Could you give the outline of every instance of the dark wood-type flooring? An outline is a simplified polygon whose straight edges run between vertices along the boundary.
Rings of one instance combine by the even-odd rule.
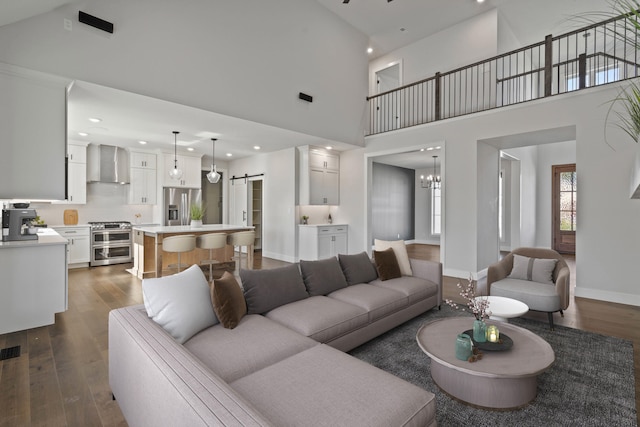
[[[116,401],[112,401],[108,378],[108,314],[111,309],[142,303],[141,282],[125,270],[132,265],[123,264],[111,266],[77,269],[69,271],[69,311],[58,314],[54,325],[7,334],[0,335],[0,349],[16,346],[21,346],[21,356],[0,361],[0,426],[127,426]],[[635,358],[636,408],[640,408],[640,362],[640,308],[573,297],[564,318],[556,315],[556,324],[633,340]],[[439,248],[426,245],[409,245],[411,257],[439,260]],[[288,263],[261,257],[258,251],[254,259],[254,268],[275,268]],[[459,279],[445,278],[444,294],[446,298],[460,299],[456,285]],[[546,322],[546,313],[530,313],[525,316]],[[568,258],[571,267],[575,272],[575,259]]]

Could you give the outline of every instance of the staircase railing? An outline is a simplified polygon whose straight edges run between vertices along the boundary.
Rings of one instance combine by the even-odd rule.
[[[437,73],[433,76],[395,89],[368,97],[369,119],[367,136],[516,104],[640,76],[640,66],[638,62],[639,31],[632,25],[624,25],[637,17],[625,15],[588,26],[556,37],[549,35],[543,41],[444,73]]]

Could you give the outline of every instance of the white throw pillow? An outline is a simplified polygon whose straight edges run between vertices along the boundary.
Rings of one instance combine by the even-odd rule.
[[[215,325],[218,321],[212,305],[208,283],[201,269],[196,264],[177,274],[159,278],[142,279],[143,300],[148,316],[161,326],[174,338],[181,344],[185,342],[195,334],[208,327]]]
[[[393,241],[387,241],[375,239],[374,241],[375,251],[383,251],[389,248],[393,248],[395,254],[399,265],[400,269],[402,275],[412,276],[412,272],[408,255],[405,244],[403,240]]]
[[[531,258],[515,254],[514,255],[512,272],[507,276],[510,278],[530,281],[554,285],[553,278],[553,274],[558,259]]]

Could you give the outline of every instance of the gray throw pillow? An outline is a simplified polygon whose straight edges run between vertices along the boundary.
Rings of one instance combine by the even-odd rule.
[[[350,285],[365,283],[368,283],[378,278],[376,270],[371,260],[366,252],[361,252],[360,254],[348,255],[338,254],[339,262],[347,282]]]
[[[557,259],[551,259],[531,258],[515,254],[514,253],[513,267],[511,272],[509,278],[524,280],[554,285],[553,276]]]
[[[333,257],[327,259],[315,261],[300,261],[300,268],[305,286],[310,296],[326,295],[334,291],[347,287],[348,285],[337,258]]]
[[[289,266],[267,270],[250,270],[240,269],[240,276],[244,290],[244,295],[247,305],[247,314],[262,314],[280,306],[309,297],[297,264],[293,264]]]

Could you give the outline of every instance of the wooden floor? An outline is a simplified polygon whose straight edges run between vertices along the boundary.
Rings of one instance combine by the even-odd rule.
[[[0,361],[0,426],[127,426],[116,402],[112,400],[108,379],[108,312],[115,308],[142,303],[141,282],[125,270],[132,265],[120,265],[69,270],[69,310],[57,315],[55,325],[8,334],[0,335],[0,349],[19,345],[22,351],[20,357]],[[640,337],[640,308],[573,297],[564,318],[556,315],[556,324],[573,327],[632,340],[634,344],[636,395],[636,408],[640,408],[638,401],[640,394],[639,365]],[[412,244],[408,249],[415,258],[439,260],[438,247]],[[256,253],[253,267],[266,269],[287,265],[287,263],[265,258]],[[444,294],[446,298],[459,299],[456,287],[457,279],[445,278]],[[546,321],[546,314],[529,314],[526,316]],[[574,270],[576,261],[568,260]]]

